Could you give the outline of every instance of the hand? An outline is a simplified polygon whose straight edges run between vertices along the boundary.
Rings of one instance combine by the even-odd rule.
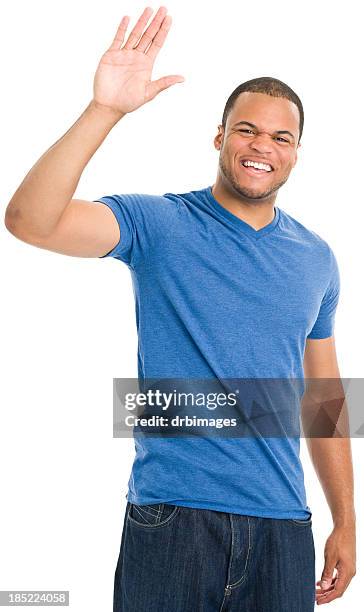
[[[155,59],[165,40],[171,25],[171,17],[167,15],[167,10],[164,6],[159,8],[154,18],[143,34],[144,29],[153,11],[149,6],[143,12],[122,48],[130,17],[124,16],[122,19],[110,48],[105,52],[101,59],[94,78],[94,97],[93,101],[96,106],[106,107],[122,114],[131,112],[153,99],[157,94],[174,84],[185,81],[182,75],[172,75],[163,77],[155,81],[151,81],[151,75]]]
[[[325,547],[325,565],[322,574],[321,580],[316,583],[319,587],[316,591],[316,602],[318,605],[328,603],[343,595],[356,571],[355,534],[355,525],[351,524],[348,526],[339,526],[335,527],[327,540]],[[332,575],[336,567],[337,572],[335,576]]]

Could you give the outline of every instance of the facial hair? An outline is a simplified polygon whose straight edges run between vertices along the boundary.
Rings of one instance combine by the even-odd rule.
[[[242,187],[236,180],[228,167],[225,163],[222,155],[220,153],[219,160],[219,167],[222,174],[227,182],[233,187],[234,191],[241,195],[244,198],[255,200],[260,200],[268,198],[280,189],[284,185],[287,180],[289,176],[290,172],[286,174],[281,181],[270,186],[267,190],[258,192],[256,189],[250,189],[246,187]]]

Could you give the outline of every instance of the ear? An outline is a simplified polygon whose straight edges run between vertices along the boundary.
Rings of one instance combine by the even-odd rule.
[[[295,154],[295,160],[293,166],[294,167],[296,165],[298,157],[298,150],[301,146],[301,144],[300,142],[297,146],[297,148]]]
[[[224,135],[224,129],[222,125],[219,125],[218,128],[218,134],[215,136],[214,141],[214,145],[217,150],[220,150],[222,146]]]

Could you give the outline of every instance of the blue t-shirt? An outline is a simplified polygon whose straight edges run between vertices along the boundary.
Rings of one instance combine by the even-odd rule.
[[[339,274],[335,256],[326,242],[277,206],[273,221],[258,231],[227,210],[215,199],[210,187],[181,194],[167,193],[163,195],[131,194],[113,195],[97,199],[113,211],[120,227],[120,242],[105,257],[116,257],[130,268],[135,298],[138,339],[138,378],[304,378],[303,361],[306,338],[325,338],[333,335],[334,317],[339,295]],[[306,498],[299,437],[246,438],[196,437],[151,437],[134,439],[136,453],[128,485],[127,500],[137,504],[164,503],[272,518],[305,518],[311,514]]]

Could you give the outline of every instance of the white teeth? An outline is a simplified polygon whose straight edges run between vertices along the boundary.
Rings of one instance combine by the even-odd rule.
[[[245,160],[241,163],[246,167],[247,167],[251,166],[257,169],[268,171],[268,172],[272,170],[271,166],[267,164],[255,162],[249,160]]]

